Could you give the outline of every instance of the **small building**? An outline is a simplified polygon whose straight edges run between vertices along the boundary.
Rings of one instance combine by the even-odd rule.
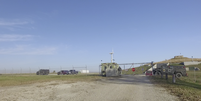
[[[89,70],[82,70],[79,72],[84,73],[89,73]]]
[[[186,66],[191,65],[197,65],[201,63],[201,62],[194,61],[190,62],[192,61],[188,62],[183,62],[182,64]]]
[[[184,55],[177,55],[179,56],[174,56],[175,59],[185,58],[182,56]]]

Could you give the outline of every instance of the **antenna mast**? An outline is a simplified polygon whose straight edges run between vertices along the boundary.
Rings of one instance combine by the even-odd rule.
[[[111,63],[113,63],[113,53],[114,55],[113,49],[111,53],[110,52],[111,56]]]

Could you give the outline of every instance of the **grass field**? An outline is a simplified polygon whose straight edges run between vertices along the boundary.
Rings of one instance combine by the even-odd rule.
[[[188,77],[184,77],[180,79],[183,81],[188,82],[201,84],[201,71],[194,71],[196,72],[192,71],[188,71],[188,73],[187,71]]]
[[[153,64],[158,63],[178,63],[192,61],[192,59],[190,58],[184,57],[182,58],[173,58],[168,60],[157,62],[156,62]],[[194,58],[193,61],[201,61],[201,58]]]
[[[43,75],[27,74],[7,74],[5,75],[0,75],[0,86],[11,86],[27,84],[38,83],[43,82],[54,81],[56,80],[61,81],[59,80],[72,82],[83,81],[90,81],[105,78],[97,74],[83,75],[79,74],[81,75]]]
[[[176,79],[176,83],[174,85],[172,82],[172,78],[170,75],[168,80],[165,80],[165,78],[155,77],[157,76],[150,77],[151,81],[155,84],[159,86],[161,86],[165,88],[171,92],[173,94],[177,96],[183,101],[201,101],[201,71],[187,71],[188,76],[187,77],[183,77],[179,79]],[[201,69],[201,64],[197,65],[185,66],[187,67],[197,67]]]
[[[184,80],[181,79],[187,79],[189,78],[187,77],[183,77],[185,78],[179,79],[177,79],[175,84],[172,83],[172,78],[173,77],[169,76],[168,80],[163,79],[159,77],[153,76],[154,77],[150,77],[150,79],[152,82],[158,86],[160,86],[166,88],[169,92],[170,90],[171,94],[178,96],[181,100],[182,101],[200,101],[201,99],[201,84],[198,83],[188,82]]]
[[[169,75],[168,78],[168,80],[165,80],[165,76],[164,78],[162,78],[159,76],[154,76],[150,77],[150,80],[155,84],[159,86],[161,86],[165,88],[171,92],[172,94],[177,96],[183,101],[201,101],[201,71],[188,71],[187,74],[188,72],[188,77],[183,77],[179,79],[176,79],[176,84],[172,83],[172,76]]]

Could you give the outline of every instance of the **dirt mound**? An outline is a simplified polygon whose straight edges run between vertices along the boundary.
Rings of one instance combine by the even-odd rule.
[[[192,61],[192,58],[185,57],[181,56],[175,56],[175,57],[168,60],[157,62],[154,63],[179,63],[183,62]],[[193,58],[193,61],[196,61],[201,62],[201,58]]]

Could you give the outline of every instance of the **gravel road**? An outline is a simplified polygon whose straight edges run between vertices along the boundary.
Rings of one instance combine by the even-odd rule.
[[[88,82],[84,82],[70,83],[66,81],[59,82],[53,81],[52,82],[40,83],[28,85],[23,86],[3,87],[0,88],[0,101],[48,101],[46,100],[53,101],[179,101],[177,97],[169,94],[164,88],[157,87],[152,84],[151,83],[147,77],[143,75],[137,75],[133,76],[129,75],[131,76],[125,76],[99,80],[97,81]]]

